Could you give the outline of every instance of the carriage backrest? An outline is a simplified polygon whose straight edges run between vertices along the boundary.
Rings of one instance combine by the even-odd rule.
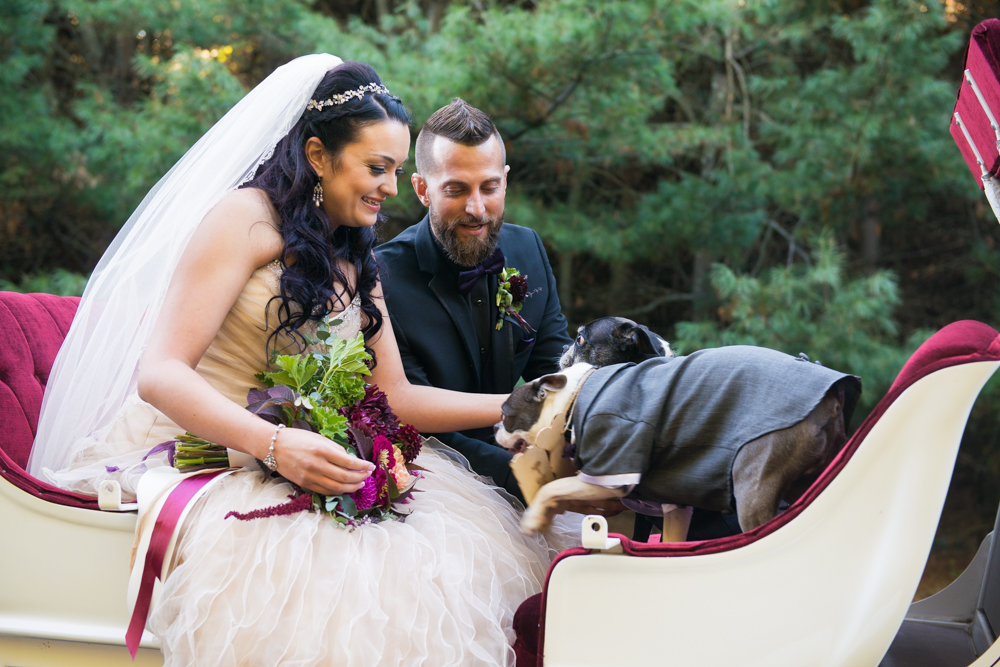
[[[45,500],[78,507],[97,508],[96,499],[67,492],[32,478],[25,472],[36,432],[44,392],[54,360],[71,324],[79,303],[79,297],[65,297],[42,293],[30,294],[0,292],[0,435],[0,476],[23,490]]]

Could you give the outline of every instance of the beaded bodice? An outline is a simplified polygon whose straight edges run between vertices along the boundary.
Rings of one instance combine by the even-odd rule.
[[[223,322],[218,333],[198,365],[197,371],[222,393],[238,403],[245,405],[247,390],[259,384],[253,375],[269,368],[269,349],[296,348],[298,343],[281,334],[276,341],[268,341],[278,324],[278,301],[271,301],[280,291],[281,264],[276,260],[259,268],[253,273]],[[331,333],[343,339],[353,338],[361,329],[362,314],[360,296],[356,296],[343,311],[327,316],[332,321],[340,318],[341,323],[330,328]],[[305,332],[315,335],[315,325]]]

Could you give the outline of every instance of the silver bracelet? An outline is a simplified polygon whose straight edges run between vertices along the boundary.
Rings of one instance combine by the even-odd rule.
[[[276,471],[278,466],[274,456],[274,448],[278,434],[281,429],[285,428],[285,424],[278,424],[273,435],[272,435],[267,456],[262,461],[265,466],[272,472]]]

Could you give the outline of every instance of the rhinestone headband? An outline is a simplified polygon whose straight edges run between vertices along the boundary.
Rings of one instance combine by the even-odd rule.
[[[321,110],[325,107],[343,104],[354,98],[362,98],[366,93],[383,94],[390,94],[389,90],[384,86],[379,84],[371,83],[354,90],[350,90],[342,94],[334,95],[330,99],[319,101],[311,99],[307,105],[307,110]]]

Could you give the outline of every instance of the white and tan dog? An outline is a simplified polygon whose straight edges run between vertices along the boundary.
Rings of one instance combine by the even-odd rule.
[[[640,475],[607,475],[598,478],[575,472],[571,459],[562,451],[569,443],[566,426],[582,385],[587,381],[594,366],[580,361],[558,373],[541,377],[516,389],[502,407],[502,420],[496,427],[496,442],[516,454],[512,466],[529,506],[521,521],[521,531],[531,534],[547,530],[562,501],[593,501],[626,497],[632,490]],[[781,500],[792,502],[802,494],[846,442],[844,418],[845,393],[843,382],[832,386],[804,418],[790,426],[775,430],[740,445],[729,470],[719,471],[721,478],[732,480],[732,492],[740,525],[745,532],[775,517]],[[665,498],[661,506],[664,516],[663,541],[683,541],[686,536],[692,508],[666,504]],[[655,478],[656,470],[644,470],[641,475]]]
[[[550,454],[540,454],[543,447],[539,440],[565,440],[563,433],[565,418],[582,382],[595,367],[580,361],[560,373],[542,377],[515,390],[503,405],[503,420],[496,425],[495,437],[498,443],[516,455],[523,455],[531,446],[550,463],[539,466],[535,461],[521,466],[517,460],[511,464],[529,505],[521,521],[521,528],[527,535],[546,531],[562,500],[597,501],[624,497],[631,489],[630,485],[610,486],[589,483],[586,475],[579,475],[562,453],[564,442],[553,442]],[[693,508],[669,504],[662,507],[664,519],[662,541],[683,541],[687,534]]]

